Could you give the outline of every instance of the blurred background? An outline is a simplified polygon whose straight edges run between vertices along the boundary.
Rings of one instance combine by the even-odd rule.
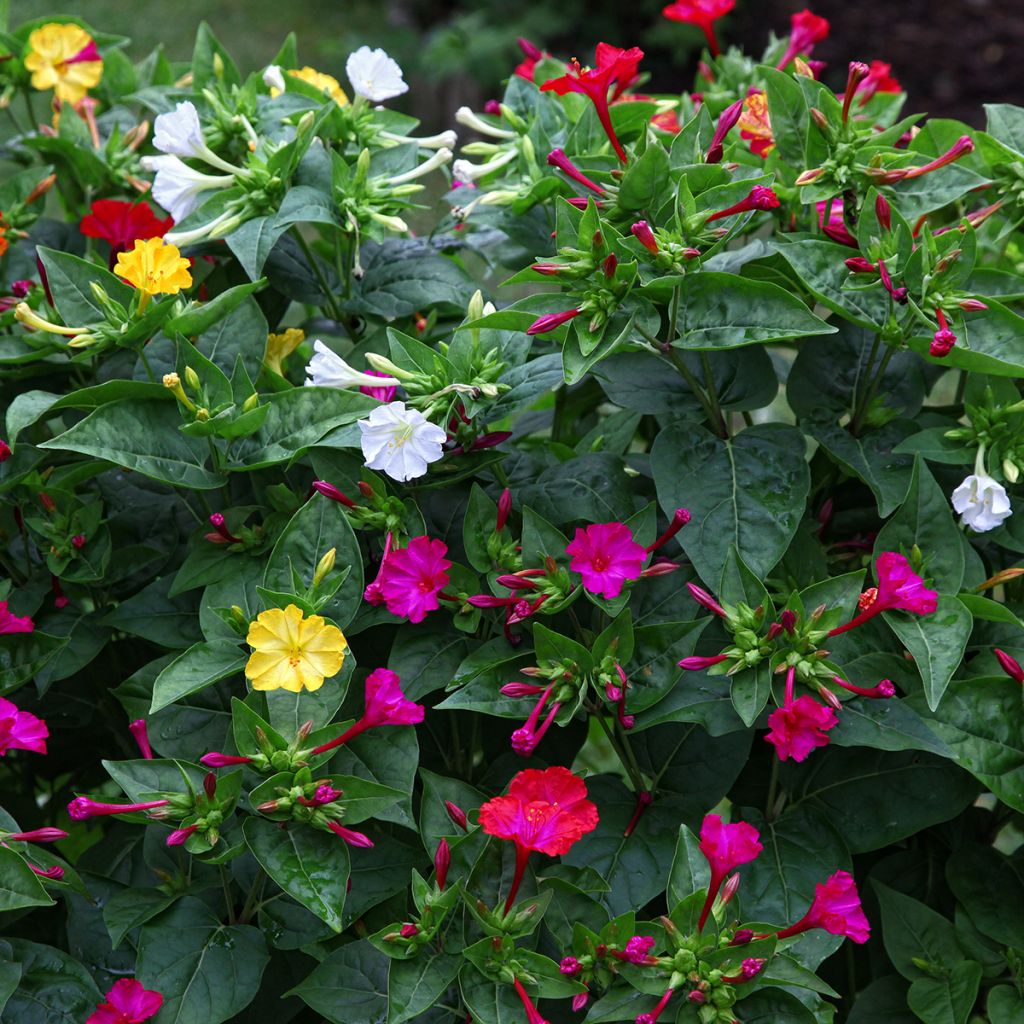
[[[430,131],[448,127],[453,111],[464,102],[478,110],[486,99],[500,94],[502,84],[520,58],[516,37],[522,35],[555,54],[592,61],[594,43],[602,40],[620,46],[640,45],[648,54],[641,68],[651,73],[651,91],[671,93],[689,85],[703,38],[697,30],[665,20],[660,13],[665,0],[364,0],[82,0],[69,9],[101,30],[132,37],[132,56],[140,57],[161,43],[170,59],[188,59],[197,22],[207,20],[244,70],[265,66],[289,29],[297,33],[301,60],[344,80],[344,57],[359,44],[382,46],[398,60],[414,88],[395,105],[420,118]],[[786,34],[790,14],[807,6],[832,22],[832,34],[814,53],[830,64],[824,79],[840,90],[849,59],[887,61],[909,95],[907,109],[982,125],[984,102],[1024,102],[1024,0],[810,0],[737,0],[735,10],[719,24],[720,39],[759,54],[771,31]],[[11,6],[11,22],[60,13],[55,0],[23,0]]]

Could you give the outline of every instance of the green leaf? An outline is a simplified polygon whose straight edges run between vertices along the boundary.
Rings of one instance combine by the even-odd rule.
[[[949,747],[936,736],[927,723],[906,701],[893,698],[885,700],[852,700],[844,703],[838,727],[829,733],[832,744],[839,747],[870,747],[887,751],[924,750],[946,758],[952,756]]]
[[[699,847],[700,839],[685,825],[680,825],[678,839],[669,876],[667,892],[667,900],[670,907],[684,900],[693,894],[707,888],[710,883],[711,873],[709,863]]]
[[[1006,857],[990,846],[970,843],[954,851],[946,866],[947,881],[957,898],[963,905],[975,926],[984,934],[1004,946],[1024,948],[1024,875],[1017,861]]]
[[[237,643],[226,640],[216,640],[195,644],[163,669],[154,684],[150,713],[155,713],[183,698],[242,670],[247,659]]]
[[[629,517],[634,509],[633,500],[634,484],[625,471],[626,463],[621,457],[606,453],[590,453],[551,467],[540,474],[535,481],[520,488],[519,500],[556,524],[579,520],[590,522],[620,521]]]
[[[177,333],[188,337],[204,333],[235,310],[248,296],[262,287],[266,282],[264,278],[252,282],[234,286],[216,295],[212,300],[199,304],[172,318],[163,326],[166,334]]]
[[[137,886],[126,886],[105,901],[102,908],[103,919],[109,934],[111,945],[115,950],[121,944],[128,933],[141,926],[165,910],[177,899],[177,895],[168,895],[155,889],[147,889]]]
[[[673,347],[691,350],[717,350],[810,336],[820,336],[835,333],[835,328],[814,315],[798,297],[776,285],[728,274],[706,271],[699,274],[688,274],[684,279],[681,302],[676,327],[679,337],[673,343]]]
[[[126,307],[130,304],[135,290],[105,269],[71,254],[39,246],[36,251],[45,268],[50,289],[58,312],[68,327],[79,327],[104,322],[106,314],[93,293],[90,283],[94,282],[102,287],[110,298]]]
[[[39,446],[45,449],[74,452],[109,461],[157,480],[177,486],[203,490],[222,486],[224,477],[208,469],[209,446],[204,439],[188,437],[180,432],[181,416],[177,403],[127,399],[101,406],[61,435]]]
[[[1024,1019],[1024,997],[1012,985],[1000,985],[990,989],[986,1002],[986,1009],[990,1024],[1015,1024]]]
[[[675,508],[686,507],[691,511],[691,521],[681,532],[678,539],[703,580],[717,590],[731,546],[736,548],[752,572],[762,578],[768,575],[787,549],[803,514],[810,483],[803,435],[794,427],[777,423],[747,428],[728,442],[706,434],[695,438],[693,428],[668,427],[659,434],[652,449],[651,464],[661,506],[670,517]]]
[[[75,959],[59,949],[21,939],[8,939],[14,963],[20,965],[20,981],[3,1008],[3,1024],[79,1024],[92,1013],[103,998],[88,970]]]
[[[669,155],[659,143],[650,142],[640,157],[630,162],[621,179],[617,201],[621,209],[628,211],[653,211],[663,203],[666,188],[669,184]]]
[[[929,615],[913,615],[895,612],[882,613],[893,631],[910,652],[921,675],[929,708],[933,711],[938,707],[952,677],[962,660],[973,626],[973,616],[956,597],[940,594],[935,612]]]
[[[331,953],[298,985],[285,994],[297,996],[316,1012],[335,1024],[379,1024],[386,1019],[388,1008],[387,994],[389,959],[364,939],[340,947]]]
[[[349,858],[346,844],[334,835],[297,822],[283,824],[251,816],[244,822],[243,831],[248,847],[267,873],[284,891],[323,920],[336,932],[341,932],[343,925],[342,913],[349,876]]]
[[[378,316],[389,320],[438,307],[451,311],[464,312],[473,287],[465,273],[455,261],[441,255],[426,243],[413,241],[389,240],[380,245],[370,243],[364,246],[361,257],[365,273],[359,285],[357,297],[345,305],[356,312]]]
[[[220,1024],[242,1011],[256,995],[269,956],[263,936],[257,928],[246,925],[223,925],[218,916],[199,900],[191,896],[182,898],[169,910],[144,926],[140,935],[136,977],[144,986],[165,994],[161,1016],[177,1024]]]
[[[787,992],[773,989],[762,989],[743,999],[737,1010],[742,1013],[744,1024],[818,1024],[818,1020],[810,1009],[805,1006],[793,995]]]
[[[286,224],[278,223],[276,216],[262,215],[251,218],[225,237],[225,241],[253,284],[257,284],[264,266],[278,240],[287,228]]]
[[[950,969],[949,974],[941,978],[920,978],[911,983],[907,998],[908,1005],[925,1024],[967,1024],[978,995],[983,971],[980,963],[968,960],[956,964]]]
[[[871,982],[867,987],[858,993],[850,1014],[848,1024],[917,1024],[918,1019],[906,1008],[906,994],[908,986],[901,978],[890,975]]]
[[[29,867],[28,862],[13,849],[0,845],[0,912],[9,911],[32,906],[49,906],[54,902],[47,893],[43,885]]]
[[[417,1017],[433,1008],[456,978],[463,961],[461,954],[455,955],[429,948],[410,960],[391,959],[388,976],[388,1024],[402,1024]]]

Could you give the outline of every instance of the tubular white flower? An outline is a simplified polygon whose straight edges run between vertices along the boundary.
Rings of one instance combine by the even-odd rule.
[[[210,175],[194,170],[175,155],[142,158],[144,169],[157,172],[151,192],[154,199],[169,212],[177,223],[200,206],[202,194],[207,191],[226,188],[233,184],[235,179],[232,175]]]
[[[453,175],[456,180],[464,182],[473,182],[504,167],[516,158],[518,152],[514,149],[510,149],[484,164],[477,164],[464,160],[456,160],[453,166]]]
[[[369,215],[370,219],[380,224],[389,230],[400,234],[408,232],[409,229],[407,223],[401,218],[397,216],[383,214],[376,211],[370,211]]]
[[[357,422],[361,432],[361,448],[368,468],[382,471],[396,481],[403,482],[424,475],[429,464],[443,458],[442,446],[447,436],[443,429],[431,423],[417,410],[407,409],[404,402],[391,402],[373,410],[367,419]]]
[[[237,210],[230,209],[225,211],[208,223],[187,231],[170,231],[164,237],[165,241],[181,248],[195,243],[202,240],[215,238],[229,233],[236,225],[228,223],[238,218]]]
[[[363,46],[348,56],[346,63],[346,74],[355,92],[359,95],[373,102],[381,102],[403,94],[409,90],[400,67],[383,49],[371,49],[367,46]]]
[[[391,177],[384,180],[384,184],[391,186],[397,186],[424,176],[437,168],[445,165],[451,161],[453,154],[450,149],[443,147],[432,154],[430,158],[409,171]]]
[[[341,389],[356,387],[390,387],[399,385],[399,381],[391,377],[381,377],[357,371],[319,340],[314,340],[314,355],[306,367],[307,378],[305,382],[306,386],[317,386]]]
[[[177,104],[174,110],[157,116],[154,123],[153,146],[165,154],[179,157],[200,159],[222,170],[233,173],[239,170],[212,151],[205,143],[198,113],[194,105],[189,100]]]
[[[456,122],[472,129],[479,133],[496,138],[511,139],[516,137],[516,133],[510,130],[499,128],[485,121],[467,106],[462,106],[456,112],[455,116]]]
[[[262,79],[265,85],[270,89],[279,92],[286,92],[286,85],[282,69],[279,65],[271,64],[265,68],[262,75]]]
[[[975,473],[968,476],[952,493],[951,499],[954,510],[961,514],[961,522],[977,533],[986,532],[1000,526],[1012,513],[1010,501],[1005,488],[993,478],[983,473]]]
[[[404,136],[385,131],[380,131],[380,137],[391,142],[402,144],[415,143],[422,149],[454,148],[458,140],[457,133],[452,130],[447,130],[436,135],[427,137]]]

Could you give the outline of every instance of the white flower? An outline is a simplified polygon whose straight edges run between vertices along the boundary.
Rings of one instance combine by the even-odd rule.
[[[270,89],[278,92],[282,92],[286,91],[286,85],[281,67],[273,64],[268,66],[263,72],[262,79],[265,85]]]
[[[1004,487],[994,479],[983,473],[975,473],[969,476],[953,491],[951,500],[954,510],[961,514],[961,522],[976,532],[986,532],[997,527],[1012,514],[1009,498]]]
[[[314,354],[306,368],[307,379],[305,385],[328,387],[343,389],[353,387],[394,387],[400,383],[396,378],[377,376],[357,371],[319,340],[314,340]]]
[[[142,158],[144,169],[157,172],[151,191],[153,197],[178,223],[200,206],[204,192],[227,187],[235,182],[232,175],[210,175],[194,170],[175,155]]]
[[[202,157],[207,149],[203,136],[198,112],[191,102],[185,101],[177,104],[174,111],[161,114],[155,118],[153,141],[154,147],[164,153],[186,158]]]
[[[404,81],[402,71],[399,65],[381,49],[372,50],[364,45],[348,56],[346,63],[346,73],[356,93],[372,102],[381,102],[408,92],[408,86]]]
[[[463,159],[456,160],[453,165],[452,174],[455,180],[465,183],[472,183],[504,167],[517,157],[516,149],[510,149],[503,153],[500,153],[489,161],[483,164],[476,164]]]
[[[449,148],[442,147],[430,156],[427,160],[406,172],[384,179],[384,183],[388,186],[394,186],[406,183],[428,174],[437,168],[443,166],[452,160],[453,153]]]
[[[443,429],[431,423],[417,410],[406,409],[404,402],[396,401],[373,410],[367,419],[357,422],[362,433],[361,446],[368,468],[382,471],[396,481],[402,482],[424,475],[429,464],[442,458],[442,445],[447,437]]]

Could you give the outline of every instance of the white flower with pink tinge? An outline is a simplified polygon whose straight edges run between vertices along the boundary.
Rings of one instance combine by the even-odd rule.
[[[396,401],[373,410],[367,419],[357,422],[361,432],[361,448],[368,468],[382,471],[399,483],[424,475],[430,463],[440,460],[443,455],[442,446],[447,438],[445,431],[428,420],[417,410],[407,409],[404,402]]]

